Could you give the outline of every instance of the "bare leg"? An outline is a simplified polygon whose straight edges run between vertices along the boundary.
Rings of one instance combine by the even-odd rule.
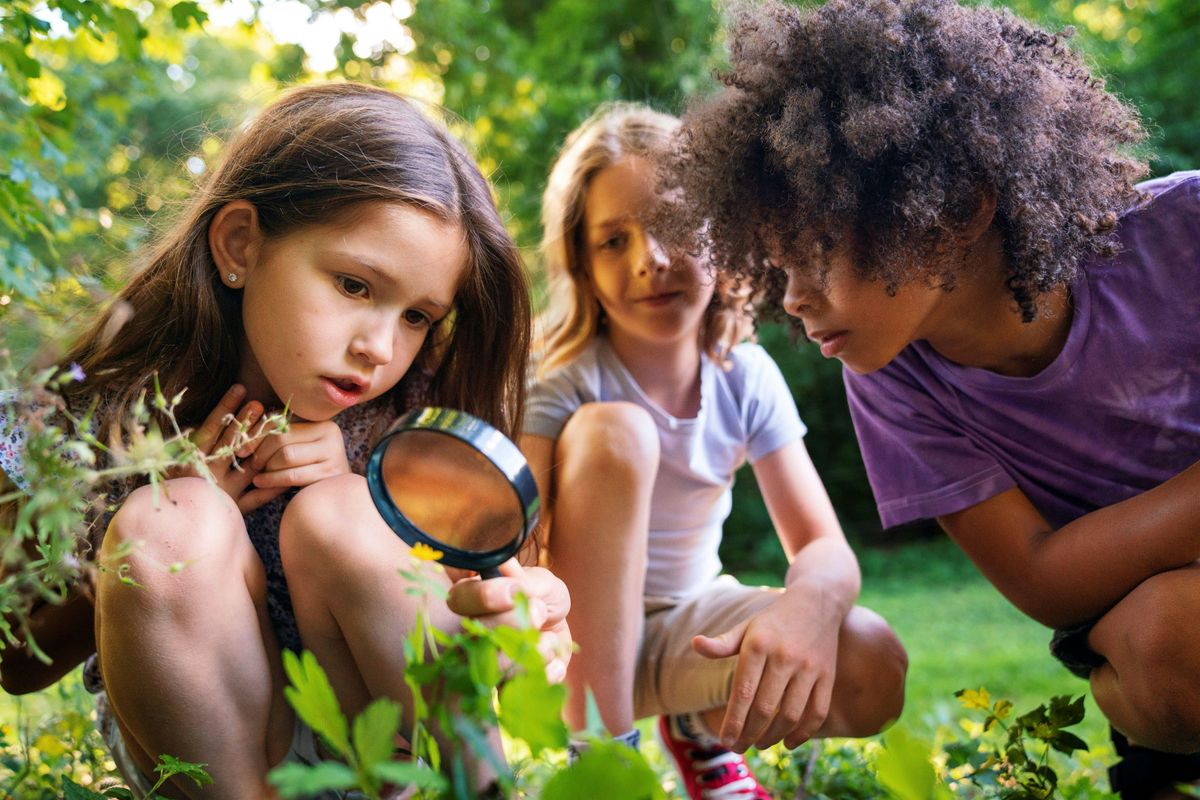
[[[838,660],[829,714],[814,735],[825,737],[860,737],[874,735],[899,717],[903,708],[906,672],[908,664],[907,653],[894,632],[882,617],[870,610],[856,605],[846,617],[839,634]]]
[[[347,475],[319,482],[304,489],[290,502],[281,527],[281,552],[302,640],[329,676],[345,713],[355,715],[375,698],[388,697],[402,704],[406,732],[413,725],[411,695],[405,680],[404,641],[413,628],[422,599],[406,593],[411,586],[398,570],[414,565],[407,545],[390,530],[375,510],[363,477]],[[430,597],[427,606],[430,623],[445,631],[457,631],[461,622],[440,600]],[[495,778],[494,771],[481,764],[470,764],[479,786]],[[443,749],[450,745],[449,739],[442,739]],[[501,754],[497,737],[495,754]]]
[[[658,434],[653,422],[645,410],[628,403],[588,403],[576,411],[562,432],[555,447],[555,502],[549,548],[550,568],[567,584],[573,600],[568,622],[581,651],[568,665],[567,682],[569,693],[565,718],[574,731],[584,728],[586,720],[586,687],[592,690],[607,731],[619,735],[634,727],[633,685],[643,625],[643,592],[646,568],[650,499],[659,459]]]
[[[97,581],[97,639],[101,668],[111,704],[132,754],[149,777],[159,754],[205,764],[216,783],[200,791],[190,780],[180,779],[172,789],[174,796],[243,799],[275,796],[264,780],[269,767],[284,756],[291,740],[292,718],[282,694],[282,669],[265,608],[265,575],[234,502],[225,494],[197,477],[172,480],[156,505],[149,486],[133,492],[111,523],[100,554],[106,567]],[[123,562],[136,586],[123,585],[113,570]],[[118,562],[119,547],[129,542],[133,552]],[[173,573],[172,564],[185,565]]]
[[[863,607],[855,606],[847,616],[839,633],[838,662],[828,715],[817,730],[807,732],[807,737],[860,737],[873,735],[898,718],[903,708],[905,678],[907,669],[907,654],[893,631],[879,615]],[[715,735],[721,729],[726,709],[722,706],[702,711],[702,718],[709,731]]]
[[[1098,621],[1089,636],[1089,645],[1108,661],[1091,672],[1091,687],[1097,703],[1113,725],[1135,744],[1165,752],[1200,753],[1200,631],[1195,623],[1200,616],[1200,565],[1193,565],[1157,575],[1144,581]]]

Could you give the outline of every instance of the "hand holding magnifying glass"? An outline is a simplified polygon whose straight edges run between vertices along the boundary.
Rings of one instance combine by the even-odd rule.
[[[524,456],[512,441],[488,423],[463,411],[429,406],[409,412],[394,423],[374,450],[367,468],[368,487],[376,508],[394,532],[410,546],[423,544],[441,553],[439,561],[446,566],[478,572],[481,578],[513,577],[528,597],[531,622],[546,634],[547,676],[554,681],[564,677],[570,640],[565,620],[570,601],[564,583],[547,570],[537,567],[523,568],[513,560],[536,525],[541,504],[536,485]],[[449,598],[451,608],[462,615],[476,617],[492,624],[515,624],[513,587],[508,581],[456,581]]]

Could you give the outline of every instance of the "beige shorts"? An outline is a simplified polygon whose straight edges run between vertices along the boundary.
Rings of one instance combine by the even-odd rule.
[[[645,602],[645,623],[634,687],[634,710],[637,718],[723,707],[727,703],[737,662],[737,656],[713,660],[700,655],[692,648],[691,641],[696,634],[718,636],[777,600],[782,590],[777,588],[744,586],[731,576],[722,575],[685,599],[646,597]]]

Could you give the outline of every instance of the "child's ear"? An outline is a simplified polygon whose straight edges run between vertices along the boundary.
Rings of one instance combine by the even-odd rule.
[[[964,222],[960,234],[962,243],[969,247],[986,233],[994,220],[997,203],[997,194],[994,188],[988,186],[980,188],[976,195],[976,204],[973,212]]]
[[[245,277],[255,261],[262,239],[255,206],[247,200],[236,200],[228,203],[218,210],[211,221],[208,232],[210,250],[219,272],[221,282],[231,288],[240,288],[244,285]]]

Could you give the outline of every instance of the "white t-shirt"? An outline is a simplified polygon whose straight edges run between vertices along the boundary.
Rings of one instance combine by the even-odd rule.
[[[779,368],[760,346],[747,343],[736,346],[730,356],[732,367],[727,373],[704,356],[701,365],[701,404],[696,418],[682,419],[671,416],[648,398],[603,336],[596,338],[576,359],[531,386],[523,427],[524,433],[556,440],[568,418],[585,402],[629,401],[647,410],[657,425],[660,441],[660,464],[651,499],[648,564],[644,593],[648,596],[684,598],[721,573],[718,551],[723,524],[731,511],[731,488],[735,471],[748,460],[751,464],[807,433]]]

